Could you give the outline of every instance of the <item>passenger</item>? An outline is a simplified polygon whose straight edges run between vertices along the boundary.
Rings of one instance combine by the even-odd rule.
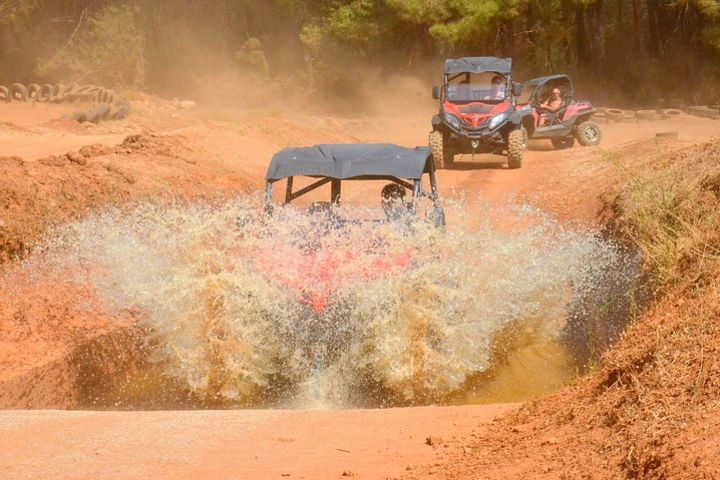
[[[504,78],[496,74],[491,81],[492,86],[491,87],[490,94],[485,96],[482,100],[503,100],[505,97],[505,91]]]
[[[387,221],[394,221],[401,220],[407,213],[408,209],[408,205],[406,201],[406,193],[405,188],[395,183],[391,183],[384,186],[381,192],[381,204],[386,216]]]
[[[544,126],[549,123],[551,123],[557,119],[557,114],[562,106],[562,99],[560,95],[560,90],[557,88],[553,88],[549,97],[538,107],[538,111],[540,114],[538,125],[540,127]]]

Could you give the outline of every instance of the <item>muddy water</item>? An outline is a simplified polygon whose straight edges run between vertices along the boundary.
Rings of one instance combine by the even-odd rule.
[[[128,209],[107,211],[59,229],[36,254],[44,262],[27,262],[92,285],[109,315],[136,310],[150,333],[153,347],[148,371],[104,395],[106,403],[133,407],[133,399],[157,396],[158,409],[185,397],[201,404],[320,408],[525,400],[557,389],[576,373],[585,358],[578,358],[577,342],[587,321],[596,327],[602,306],[626,294],[635,279],[624,255],[597,234],[564,226],[527,206],[509,205],[500,210],[457,202],[447,205],[449,229],[441,231],[422,221],[409,224],[384,222],[382,211],[354,206],[312,213],[292,208],[278,208],[270,218],[259,215],[259,200],[243,198],[216,205],[199,204],[167,206],[143,204]],[[182,392],[173,398],[166,390]]]

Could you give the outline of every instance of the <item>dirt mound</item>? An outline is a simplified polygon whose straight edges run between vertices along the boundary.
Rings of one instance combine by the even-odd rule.
[[[448,478],[476,478],[481,472],[494,471],[494,478],[718,478],[720,467],[716,461],[720,443],[720,362],[720,266],[717,261],[718,246],[717,225],[705,223],[703,249],[681,257],[677,264],[680,280],[665,288],[666,293],[650,307],[628,331],[619,343],[603,357],[601,366],[573,387],[557,395],[528,405],[479,434],[470,449],[458,448],[443,468]],[[708,202],[707,213],[720,208],[717,186],[720,175],[720,142],[716,141],[659,159],[647,165],[646,178],[652,178],[651,170],[676,169],[702,172],[694,180],[692,194]],[[675,182],[682,183],[689,178],[675,175]],[[657,259],[647,259],[652,266]],[[664,192],[656,191],[660,200]],[[620,216],[619,223],[629,221]]]
[[[89,211],[111,204],[120,204],[147,197],[160,198],[180,198],[209,197],[248,191],[248,182],[241,170],[207,161],[202,161],[198,151],[179,134],[178,136],[131,136],[116,148],[96,144],[64,155],[53,155],[30,162],[18,157],[0,157],[0,262],[16,256],[31,246],[50,226],[81,217]]]
[[[66,281],[58,283],[57,277],[51,281],[14,266],[6,269],[0,282],[0,405],[4,408],[70,408],[89,401],[86,397],[93,383],[103,380],[92,372],[120,371],[138,360],[131,355],[141,347],[141,337],[132,325],[134,321],[134,312],[121,312],[111,317],[104,312],[91,288]]]

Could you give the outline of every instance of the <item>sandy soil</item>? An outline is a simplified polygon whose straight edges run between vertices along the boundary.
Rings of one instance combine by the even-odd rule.
[[[0,475],[5,478],[277,478],[288,474],[295,478],[341,478],[343,471],[361,478],[434,477],[437,462],[447,478],[465,478],[442,453],[467,451],[476,429],[514,406],[465,407],[332,412],[266,412],[246,411],[127,413],[9,412],[0,413]],[[134,114],[127,120],[87,128],[59,120],[60,107],[43,110],[41,105],[0,105],[0,254],[6,261],[36,244],[48,227],[110,204],[145,198],[210,198],[258,190],[270,155],[283,146],[356,141],[391,141],[406,145],[425,144],[428,126],[416,117],[347,119],[294,116],[287,118],[179,110],[166,103],[149,99],[136,102]],[[500,202],[512,194],[561,218],[597,227],[605,221],[604,197],[622,176],[621,165],[643,155],[674,150],[705,139],[720,132],[719,122],[689,117],[651,123],[603,124],[606,138],[601,148],[552,151],[548,142],[532,142],[522,170],[508,171],[494,157],[460,158],[453,169],[439,172],[442,194],[462,192]],[[28,304],[17,298],[0,304],[0,408],[73,408],[80,400],[72,395],[86,380],[87,373],[65,368],[77,362],[90,341],[106,353],[97,362],[120,371],[128,366],[113,362],[112,333],[125,331],[132,319],[118,326],[99,316],[78,318],[50,297]],[[61,323],[68,315],[74,319],[69,328],[47,326],[46,304],[58,309],[52,316]],[[678,130],[680,139],[657,141],[655,132]],[[426,436],[442,436],[443,446],[425,446]],[[517,472],[510,468],[494,478],[513,478]]]
[[[448,441],[467,432],[469,425],[478,426],[492,421],[494,416],[509,411],[513,406],[489,405],[480,407],[426,407],[397,410],[313,411],[249,411],[139,412],[0,412],[0,435],[5,439],[0,454],[0,473],[4,478],[85,479],[113,479],[142,478],[167,479],[272,479],[287,478],[324,479],[349,477],[368,478],[396,478],[418,466],[439,464],[449,451]]]

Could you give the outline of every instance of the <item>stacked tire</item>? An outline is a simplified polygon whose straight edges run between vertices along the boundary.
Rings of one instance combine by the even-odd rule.
[[[687,107],[686,112],[692,115],[704,118],[716,119],[720,119],[720,108],[715,108],[707,106],[690,106],[692,107]]]
[[[72,118],[79,122],[87,122],[98,123],[103,120],[122,120],[130,114],[130,103],[121,97],[113,90],[93,85],[71,86],[63,84],[32,84],[26,85],[19,83],[15,83],[7,87],[0,85],[0,103],[21,102],[35,102],[66,103],[78,101],[91,101],[96,105],[92,108],[84,111],[78,111],[72,114]]]

